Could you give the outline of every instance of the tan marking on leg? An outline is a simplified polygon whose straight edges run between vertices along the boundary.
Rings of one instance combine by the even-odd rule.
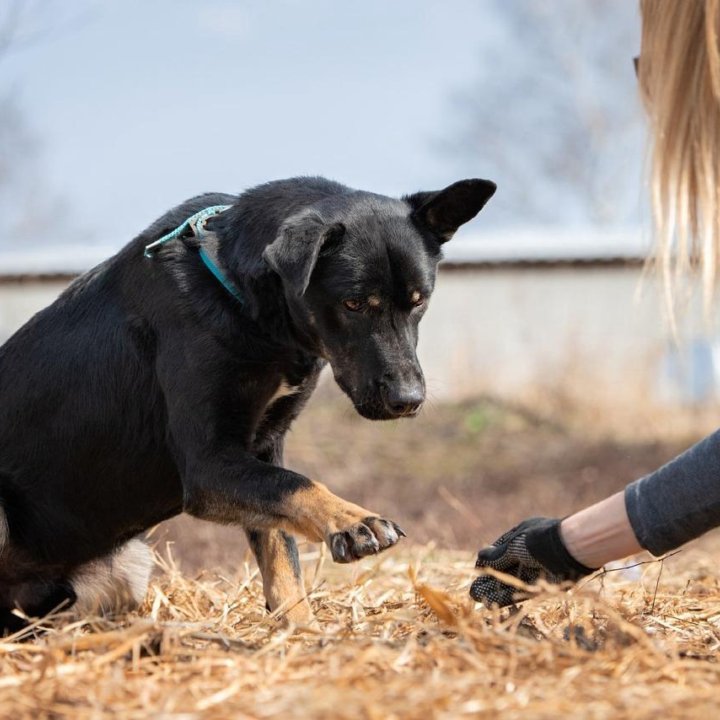
[[[334,561],[344,563],[354,561],[362,557],[380,552],[394,545],[405,534],[396,524],[377,515],[357,505],[348,502],[334,495],[321,483],[313,483],[311,487],[288,494],[281,506],[281,511],[286,519],[284,524],[292,532],[299,532],[314,541],[323,541],[329,546]]]
[[[270,530],[259,533],[258,564],[261,572],[265,597],[271,612],[279,611],[284,621],[297,625],[309,625],[313,619],[313,614],[307,597],[294,539],[281,530]]]
[[[314,482],[310,488],[299,490],[287,496],[282,505],[282,511],[288,519],[292,531],[300,533],[313,542],[324,542],[334,533],[345,530],[368,517],[377,517],[377,513],[372,512],[342,499],[331,492],[322,483]]]

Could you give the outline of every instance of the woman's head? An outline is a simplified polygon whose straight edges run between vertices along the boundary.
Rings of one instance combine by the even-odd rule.
[[[720,27],[720,0],[640,0],[642,20],[642,36],[638,75],[641,93],[649,116],[652,146],[651,163],[651,185],[654,222],[658,251],[657,258],[664,278],[672,310],[673,291],[680,279],[695,271],[700,272],[706,303],[710,300],[719,275],[720,253],[720,50],[718,44],[718,31]]]

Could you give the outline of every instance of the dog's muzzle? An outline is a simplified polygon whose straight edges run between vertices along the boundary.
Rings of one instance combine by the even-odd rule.
[[[425,399],[425,390],[421,383],[406,383],[408,384],[380,382],[380,393],[385,409],[390,416],[395,418],[415,416],[418,413]]]

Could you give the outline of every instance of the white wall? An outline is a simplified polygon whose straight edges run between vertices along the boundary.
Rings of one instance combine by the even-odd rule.
[[[597,381],[627,384],[641,382],[653,357],[661,346],[664,335],[658,307],[651,302],[636,303],[634,299],[639,273],[638,269],[617,267],[603,268],[550,267],[451,271],[443,272],[421,330],[420,354],[430,383],[440,393],[461,396],[473,391],[493,389],[502,393],[521,391],[528,387],[569,381],[571,373],[592,376]]]
[[[428,389],[437,397],[466,397],[481,392],[520,397],[539,391],[549,391],[607,406],[642,402],[684,404],[717,397],[718,376],[712,364],[718,349],[705,337],[697,312],[688,314],[680,325],[685,344],[677,348],[664,318],[662,300],[655,280],[641,280],[641,268],[630,266],[530,266],[522,268],[493,268],[443,271],[422,326],[419,353],[428,381]]]
[[[30,280],[21,282],[0,282],[0,343],[4,342],[9,336],[39,310],[50,304],[69,283],[65,281],[35,281]]]
[[[419,354],[427,377],[429,394],[437,399],[467,397],[480,392],[522,397],[529,392],[550,390],[607,404],[635,403],[638,398],[675,402],[688,399],[687,376],[679,383],[670,380],[665,366],[673,353],[664,326],[660,301],[651,281],[638,301],[639,267],[554,267],[442,270],[426,316],[421,325]],[[62,282],[0,284],[0,340],[4,340],[32,314],[52,301],[66,284]]]

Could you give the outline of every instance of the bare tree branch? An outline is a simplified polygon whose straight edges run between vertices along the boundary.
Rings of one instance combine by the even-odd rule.
[[[631,62],[640,38],[636,5],[625,0],[488,0],[485,11],[492,9],[491,31],[479,41],[479,70],[477,80],[454,98],[454,125],[439,148],[459,165],[456,171],[491,176],[500,188],[485,221],[560,224],[623,224],[638,218],[643,150],[643,125]]]

